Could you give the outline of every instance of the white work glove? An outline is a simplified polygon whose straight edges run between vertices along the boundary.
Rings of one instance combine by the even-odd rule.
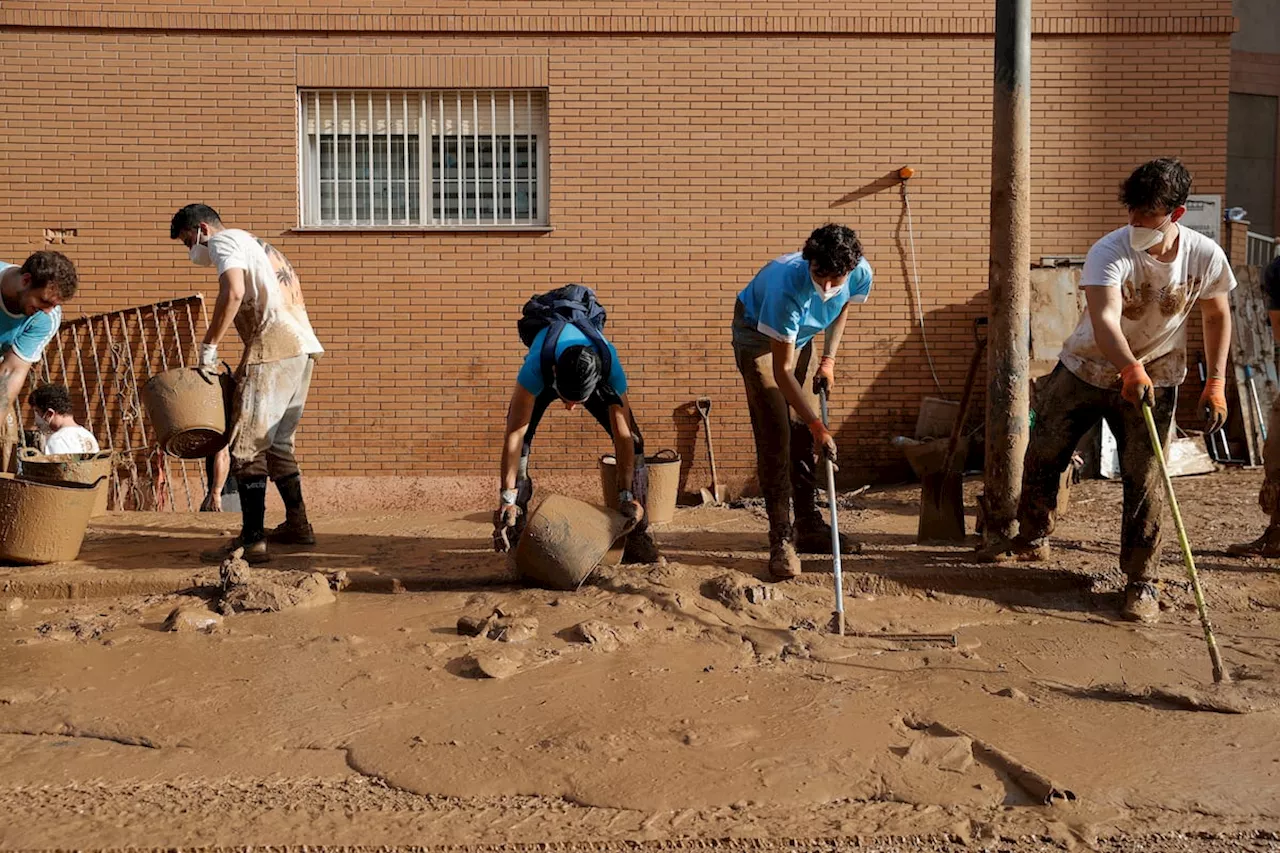
[[[199,359],[197,367],[198,372],[208,381],[212,381],[216,376],[217,371],[218,349],[216,344],[202,344],[200,348]]]

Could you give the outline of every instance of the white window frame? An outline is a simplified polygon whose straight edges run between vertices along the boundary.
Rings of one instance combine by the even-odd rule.
[[[360,88],[298,88],[297,94],[298,230],[550,230],[549,203],[549,100],[546,88],[362,89]],[[386,153],[394,152],[393,140],[401,140],[405,157],[404,182],[405,202],[401,210],[411,212],[410,139],[417,138],[417,218],[394,217],[395,206],[390,199],[393,173],[389,167],[385,175],[387,199],[385,221],[378,221],[374,192],[381,181],[357,179],[357,166],[365,164],[372,170],[376,145],[384,139]],[[328,133],[337,141],[351,139],[351,217],[323,216],[319,149]],[[491,151],[508,148],[510,180],[494,168],[487,179],[471,168],[479,159],[484,134],[478,128],[488,124]],[[465,154],[458,162],[457,183],[434,172],[433,154],[444,155],[444,143],[452,136]],[[518,139],[533,137],[536,153],[533,177],[518,177],[515,160]],[[536,207],[531,216],[518,216],[516,198],[522,184],[533,194]],[[358,219],[355,192],[367,185],[369,193],[368,217]],[[457,217],[435,195],[449,189],[457,191]],[[467,198],[488,199],[491,213],[482,215],[482,202],[474,204],[474,215],[467,215]],[[357,158],[356,143],[360,134],[368,134],[368,159]],[[350,110],[349,131],[340,132]]]

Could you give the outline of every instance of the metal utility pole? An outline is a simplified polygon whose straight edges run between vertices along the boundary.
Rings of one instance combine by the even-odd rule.
[[[1029,222],[1030,154],[1031,0],[996,0],[990,226],[988,391],[987,396],[985,486],[986,517],[984,535],[990,542],[995,535],[1007,536],[1013,533],[1029,429],[1029,284],[1031,264]]]

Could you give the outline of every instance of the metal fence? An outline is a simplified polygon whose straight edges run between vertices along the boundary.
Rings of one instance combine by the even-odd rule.
[[[1268,266],[1280,252],[1280,248],[1275,237],[1270,237],[1250,231],[1247,235],[1246,254],[1247,264],[1255,266]]]
[[[203,297],[198,295],[79,318],[63,323],[55,339],[47,346],[42,361],[33,367],[32,381],[61,383],[70,390],[78,422],[96,436],[102,448],[116,452],[109,488],[109,508],[117,510],[197,511],[205,494],[205,471],[203,462],[169,458],[156,446],[138,391],[153,374],[188,364],[198,342],[196,315],[206,323]]]

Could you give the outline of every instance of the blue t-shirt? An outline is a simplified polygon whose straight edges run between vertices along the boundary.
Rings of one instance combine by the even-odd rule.
[[[542,347],[549,329],[544,329],[535,336],[527,356],[517,376],[518,384],[536,397],[544,391],[547,384],[542,371],[541,359]],[[592,346],[588,337],[573,325],[565,325],[562,330],[555,346],[555,357],[558,358],[568,348],[574,346]],[[606,384],[619,395],[625,394],[627,390],[627,380],[615,347],[606,340],[611,358],[612,368]]]
[[[809,264],[799,252],[779,257],[765,265],[739,295],[738,300],[743,304],[748,325],[774,340],[794,343],[797,348],[802,347],[833,323],[848,303],[865,303],[872,285],[872,269],[865,257],[860,260],[836,295],[825,301],[819,296],[810,276]]]
[[[0,297],[0,358],[12,351],[25,362],[34,363],[39,361],[47,344],[51,341],[60,326],[61,308],[56,306],[51,312],[38,311],[30,316],[12,314]],[[0,278],[16,265],[0,262]]]

